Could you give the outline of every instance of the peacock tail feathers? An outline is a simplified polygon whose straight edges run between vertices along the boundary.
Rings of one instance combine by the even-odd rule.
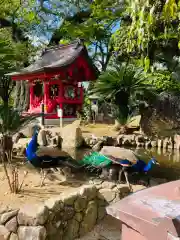
[[[78,163],[82,166],[87,166],[91,167],[98,168],[106,167],[112,164],[112,161],[106,156],[105,156],[98,152],[93,152],[89,154],[84,156],[84,158]]]

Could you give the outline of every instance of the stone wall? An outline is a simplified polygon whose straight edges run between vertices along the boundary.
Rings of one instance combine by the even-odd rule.
[[[95,151],[99,151],[103,146],[113,146],[126,147],[141,148],[145,148],[174,149],[180,150],[180,135],[176,134],[175,134],[170,137],[164,137],[160,138],[154,137],[149,137],[145,135],[141,134],[131,134],[127,135],[123,134],[116,137],[90,137],[86,137],[85,140],[86,145],[90,147]]]
[[[117,201],[129,194],[129,188],[125,185],[108,182],[104,182],[101,180],[95,179],[90,181],[89,185],[84,186],[77,189],[72,192],[64,193],[56,197],[49,199],[41,205],[27,205],[23,206],[19,209],[1,208],[0,213],[0,240],[32,240],[46,240],[50,239],[55,240],[72,240],[82,236],[93,229],[93,228],[99,221],[103,219],[106,214],[105,208],[109,203]]]

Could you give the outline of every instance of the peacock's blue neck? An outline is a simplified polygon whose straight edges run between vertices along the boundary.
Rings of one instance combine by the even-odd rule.
[[[148,172],[152,167],[153,164],[153,160],[151,159],[146,165],[144,168],[144,172]]]
[[[26,149],[26,155],[28,160],[30,161],[35,158],[36,158],[36,153],[38,146],[37,139],[38,133],[36,132],[33,136]]]

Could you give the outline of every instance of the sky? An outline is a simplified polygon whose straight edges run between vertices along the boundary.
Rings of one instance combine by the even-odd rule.
[[[62,24],[62,20],[63,20],[60,16],[61,14],[72,15],[72,13],[77,11],[77,8],[73,6],[75,5],[72,2],[72,5],[66,3],[69,3],[65,1],[53,0],[44,0],[44,6],[48,9],[52,10],[53,11],[57,11],[57,15],[55,16],[56,15],[45,14],[41,13],[41,16],[45,21],[47,28],[54,29],[54,30],[58,28]],[[32,41],[32,44],[36,46],[37,46],[43,43],[43,45],[48,43],[50,40],[53,33],[53,31],[44,31],[43,34],[41,30],[43,26],[43,23],[37,26],[36,30],[32,31],[30,35],[29,33],[28,36]],[[120,22],[116,22],[118,23],[112,28],[112,32],[114,33],[119,27],[120,26]],[[39,5],[39,1],[41,0],[37,0],[37,4]],[[60,12],[61,10],[62,8],[62,13]],[[87,4],[86,7],[87,9]]]

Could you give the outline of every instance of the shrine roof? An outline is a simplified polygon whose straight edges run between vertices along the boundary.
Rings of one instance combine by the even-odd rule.
[[[93,71],[97,73],[98,72],[97,68],[93,65],[92,61],[88,55],[87,49],[86,48],[83,43],[79,40],[75,40],[69,44],[66,44],[53,47],[49,48],[44,51],[39,59],[29,66],[20,70],[19,72],[15,72],[9,73],[7,75],[12,77],[35,74],[46,72],[50,72],[54,70],[58,70],[59,69],[67,66],[74,62],[81,54],[83,54],[87,60],[87,61],[89,65],[93,70]]]

